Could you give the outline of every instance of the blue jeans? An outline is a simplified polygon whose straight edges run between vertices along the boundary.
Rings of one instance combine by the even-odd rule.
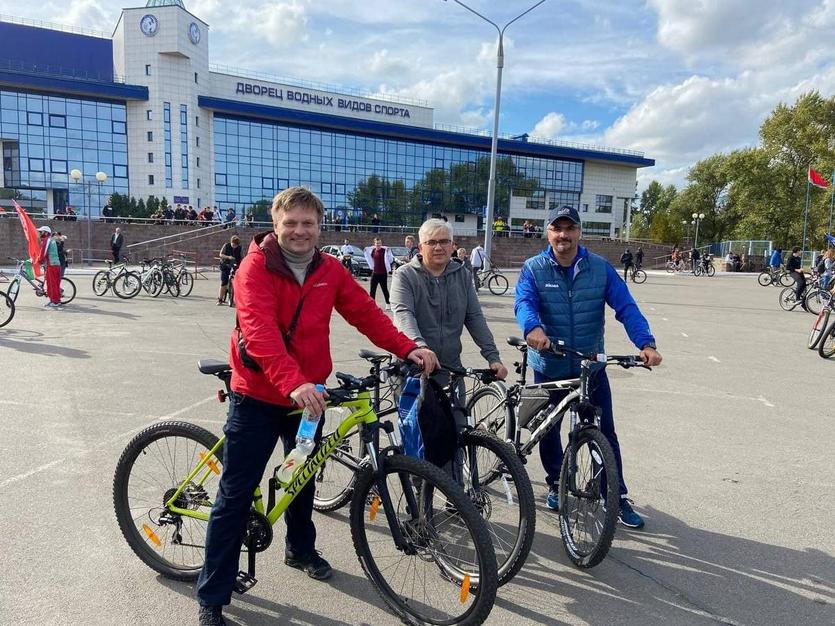
[[[197,595],[199,603],[206,606],[229,605],[237,574],[245,525],[255,489],[263,478],[266,465],[280,437],[286,454],[295,446],[295,438],[301,415],[287,415],[292,409],[258,401],[246,396],[231,394],[227,421],[223,430],[226,436],[222,475],[207,530],[204,565],[197,582]],[[312,480],[296,497],[283,515],[287,525],[285,548],[297,557],[305,557],[315,550],[316,530],[312,520],[313,502],[315,487]],[[317,445],[321,438],[324,420],[321,419],[316,437]]]
[[[590,381],[590,401],[603,410],[600,420],[600,429],[611,445],[615,458],[619,476],[619,490],[621,497],[625,496],[628,492],[623,476],[623,470],[621,454],[618,440],[615,430],[610,386],[606,372],[602,371],[597,373]],[[546,480],[549,486],[556,486],[559,482],[560,471],[563,459],[564,451],[561,442],[560,424],[557,424],[543,437],[539,444],[540,459],[546,474]],[[534,383],[542,383],[556,380],[534,370]],[[551,403],[557,403],[567,395],[568,391],[551,391]]]

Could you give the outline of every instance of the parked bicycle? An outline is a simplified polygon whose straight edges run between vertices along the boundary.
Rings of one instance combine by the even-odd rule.
[[[458,452],[449,471],[471,500],[487,525],[497,559],[499,586],[508,583],[522,567],[529,553],[534,538],[536,513],[533,490],[527,472],[513,448],[492,433],[474,427],[474,421],[468,416],[466,427],[458,433]],[[324,464],[317,475],[314,508],[325,512],[339,509],[350,501],[359,470],[369,464],[356,430],[334,452],[331,460]],[[373,390],[373,405],[380,419],[398,412],[394,399],[403,375],[414,373],[411,365],[391,361],[391,356],[364,350],[359,355],[372,364],[371,375],[382,381],[396,381],[381,390],[380,383]],[[487,383],[496,380],[493,370],[462,369],[445,367],[449,380],[443,391],[451,398],[458,381],[464,378],[474,378]],[[335,430],[341,415],[338,410],[326,414],[324,433],[328,434]]]
[[[645,282],[647,278],[646,272],[640,267],[634,264],[630,266],[627,274],[628,278],[633,282],[637,284],[641,284]]]
[[[16,265],[16,269],[11,279],[6,293],[13,302],[16,302],[19,292],[21,283],[24,281],[32,287],[37,297],[43,297],[47,296],[44,281],[33,276],[27,268],[31,268],[27,261],[11,257],[6,257],[10,260],[15,261]],[[61,294],[60,304],[66,304],[72,301],[76,295],[76,286],[70,279],[63,277],[60,282]]]
[[[16,310],[14,301],[4,291],[0,291],[0,328],[6,326],[14,317]]]
[[[111,260],[106,261],[108,268],[105,270],[100,270],[94,275],[92,284],[94,293],[98,296],[104,296],[111,288],[114,294],[123,299],[129,299],[138,294],[141,289],[141,280],[140,275],[127,269],[127,257],[124,262],[114,265]]]
[[[559,487],[559,519],[560,533],[567,556],[578,567],[589,568],[599,564],[605,558],[613,539],[619,504],[619,476],[611,446],[599,427],[601,410],[590,402],[589,385],[595,373],[613,363],[625,368],[646,367],[639,356],[622,356],[583,354],[561,344],[551,346],[551,351],[560,356],[574,356],[580,359],[580,377],[538,384],[526,384],[527,356],[528,348],[523,338],[511,337],[506,341],[522,353],[522,361],[514,364],[519,376],[515,384],[509,387],[499,380],[476,391],[468,401],[468,408],[478,425],[512,443],[521,457],[529,456],[541,440],[552,428],[559,426],[564,416],[570,417],[569,439],[560,472]],[[552,392],[561,392],[566,395],[557,402],[552,401]]]
[[[488,257],[489,269],[482,269],[476,273],[476,290],[485,285],[493,295],[502,295],[506,293],[509,287],[509,282],[498,267]]]
[[[389,608],[407,624],[482,624],[492,609],[497,587],[496,559],[487,529],[474,504],[448,475],[427,462],[403,455],[394,443],[381,450],[378,436],[382,427],[392,442],[393,425],[380,422],[372,404],[370,393],[380,381],[374,375],[360,379],[344,373],[335,373],[340,386],[327,390],[330,407],[340,406],[349,411],[333,433],[323,439],[308,459],[297,468],[288,482],[280,483],[274,474],[269,480],[267,507],[258,486],[255,491],[242,542],[247,556],[247,571],[238,573],[235,591],[245,593],[255,585],[255,556],[269,547],[273,538],[273,527],[297,495],[356,429],[369,459],[368,464],[360,468],[354,484],[349,519],[354,547],[364,572]],[[219,477],[223,470],[223,446],[225,440],[194,424],[167,420],[144,429],[127,445],[117,464],[113,487],[114,507],[119,526],[131,549],[144,563],[167,578],[194,581],[203,567],[206,530]],[[230,393],[231,369],[227,363],[206,359],[198,364],[201,373],[217,376],[226,387],[217,394],[223,402]]]
[[[790,273],[785,270],[784,265],[779,267],[772,267],[770,266],[763,270],[758,274],[757,281],[760,286],[779,286],[788,287],[794,284],[794,280]]]

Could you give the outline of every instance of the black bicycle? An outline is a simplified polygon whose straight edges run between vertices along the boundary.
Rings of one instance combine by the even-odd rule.
[[[464,490],[486,523],[496,555],[499,585],[507,584],[522,567],[529,553],[535,534],[535,506],[533,489],[522,462],[512,447],[490,432],[474,428],[471,422],[458,433],[458,450],[455,460],[444,468]],[[361,469],[369,463],[359,439],[359,433],[355,431],[348,435],[317,474],[314,507],[320,511],[333,511],[346,505],[351,499]],[[378,383],[373,391],[372,403],[380,419],[398,412],[395,400],[401,376],[416,374],[412,365],[393,361],[391,355],[362,350],[360,356],[372,363],[371,376],[383,382],[394,382],[382,388]],[[443,391],[449,395],[460,379],[472,377],[488,383],[496,379],[493,370],[477,370],[446,367],[441,369],[450,377]],[[325,413],[324,437],[333,431],[344,417],[342,409],[334,408]],[[390,434],[389,447],[397,447],[396,439]]]
[[[543,437],[554,427],[558,427],[565,415],[570,417],[569,439],[560,472],[559,489],[559,511],[560,533],[568,557],[577,567],[588,568],[598,565],[605,557],[613,539],[619,504],[619,476],[611,446],[599,428],[601,409],[590,402],[589,384],[597,373],[613,363],[625,368],[642,367],[650,369],[638,355],[621,356],[585,354],[563,345],[552,345],[550,349],[556,355],[580,358],[580,377],[537,384],[526,384],[527,354],[528,347],[522,338],[510,337],[507,342],[522,352],[522,361],[514,364],[519,377],[516,383],[509,387],[499,380],[476,391],[468,401],[468,411],[480,426],[512,443],[521,457],[529,456]],[[561,393],[565,396],[554,402],[554,393]]]
[[[16,310],[14,301],[4,292],[0,290],[0,328],[8,324],[14,317]]]

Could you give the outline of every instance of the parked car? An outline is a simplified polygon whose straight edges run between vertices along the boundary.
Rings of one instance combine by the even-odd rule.
[[[361,277],[370,277],[372,273],[364,255],[363,250],[356,246],[350,245],[352,251],[351,260],[352,272],[354,276]],[[320,247],[320,251],[335,257],[343,262],[343,256],[341,252],[342,246],[330,245]]]
[[[392,253],[394,257],[394,261],[392,265],[392,270],[393,270],[400,266],[408,263],[409,259],[409,248],[402,246],[389,246],[389,248]]]

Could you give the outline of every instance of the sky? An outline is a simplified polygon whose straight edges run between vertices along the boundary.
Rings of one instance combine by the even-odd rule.
[[[544,138],[643,151],[657,166],[638,170],[639,192],[652,180],[683,187],[689,166],[714,153],[758,144],[758,126],[778,103],[791,103],[802,94],[817,88],[827,98],[835,87],[835,0],[549,0],[510,26],[505,35],[505,55],[499,128],[501,133],[535,135]],[[424,101],[435,109],[435,123],[492,130],[496,82],[496,29],[451,0],[183,0],[187,9],[210,25],[210,63]],[[144,6],[143,0],[45,0],[0,0],[0,13],[112,33],[122,6]],[[501,26],[534,4],[536,0],[463,0]]]

